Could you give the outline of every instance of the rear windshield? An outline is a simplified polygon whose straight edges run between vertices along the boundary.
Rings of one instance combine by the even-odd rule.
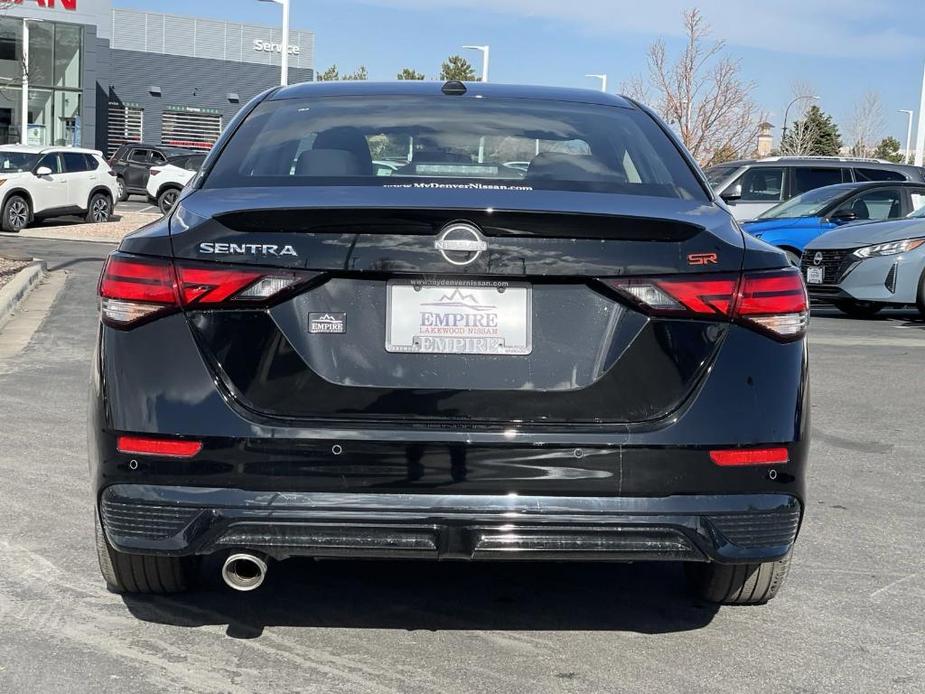
[[[250,114],[220,156],[203,187],[210,188],[273,186],[310,186],[371,185],[402,188],[475,188],[521,190],[545,189],[628,194],[704,200],[707,196],[672,142],[650,117],[635,109],[556,101],[454,97],[332,97],[264,102]]]

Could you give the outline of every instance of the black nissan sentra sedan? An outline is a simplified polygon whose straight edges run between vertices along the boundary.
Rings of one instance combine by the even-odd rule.
[[[237,591],[258,588],[273,563],[295,556],[461,560],[684,561],[697,594],[719,603],[761,603],[775,596],[784,579],[802,517],[809,417],[806,344],[807,300],[802,278],[781,251],[743,234],[670,130],[652,112],[628,99],[590,91],[481,84],[399,83],[306,84],[274,89],[256,98],[233,120],[170,215],[128,236],[105,263],[99,285],[101,321],[92,388],[90,431],[99,561],[111,591],[163,593],[185,590],[210,565]],[[387,175],[374,175],[373,159],[399,162]]]

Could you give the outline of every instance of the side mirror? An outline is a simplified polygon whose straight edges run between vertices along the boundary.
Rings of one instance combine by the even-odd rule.
[[[36,176],[41,177],[48,176],[53,173],[49,167],[45,166],[41,166],[34,172]]]
[[[837,224],[841,224],[857,220],[857,214],[849,209],[837,212],[830,217],[830,221]]]
[[[741,197],[742,193],[741,183],[736,185],[732,186],[723,192],[720,196],[726,203],[738,201]]]

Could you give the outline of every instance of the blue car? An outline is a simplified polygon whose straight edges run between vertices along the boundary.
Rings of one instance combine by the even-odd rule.
[[[752,235],[787,252],[793,265],[799,265],[801,256],[807,245],[822,234],[850,223],[881,221],[902,218],[925,205],[925,184],[891,181],[837,184],[808,191],[768,210],[756,219],[743,224],[744,229]]]

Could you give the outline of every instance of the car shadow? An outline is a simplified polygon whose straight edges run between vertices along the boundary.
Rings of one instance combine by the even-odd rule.
[[[616,564],[466,563],[323,561],[293,559],[272,565],[264,586],[251,593],[234,592],[224,586],[173,596],[122,596],[128,609],[139,620],[190,628],[208,625],[226,625],[228,637],[247,639],[261,636],[265,627],[284,626],[327,628],[427,630],[626,631],[648,634],[691,631],[708,625],[717,611],[717,606],[697,600],[687,592],[681,565],[669,563]],[[218,580],[216,566],[209,580]]]

